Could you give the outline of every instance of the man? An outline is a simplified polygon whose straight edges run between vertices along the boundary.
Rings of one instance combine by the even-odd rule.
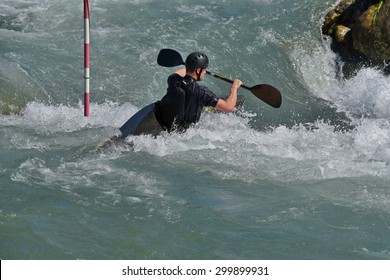
[[[209,62],[207,57],[204,53],[198,52],[194,52],[187,56],[185,63],[185,68],[178,70],[168,77],[168,86],[166,95],[159,101],[155,105],[155,114],[158,121],[163,128],[169,132],[175,130],[183,131],[188,128],[191,124],[198,122],[201,115],[202,110],[204,106],[209,106],[223,112],[232,112],[235,107],[237,99],[237,90],[242,84],[241,80],[236,79],[233,83],[231,87],[229,96],[225,99],[218,98],[215,94],[206,87],[198,85],[197,81],[203,80]]]

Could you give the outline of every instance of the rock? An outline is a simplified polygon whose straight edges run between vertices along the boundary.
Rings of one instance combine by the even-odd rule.
[[[383,4],[378,13],[374,22],[373,31],[373,35],[375,44],[374,45],[375,53],[379,55],[379,59],[384,61],[390,62],[390,0],[386,0]]]
[[[390,37],[390,29],[386,29],[390,23],[390,18],[389,18],[385,21],[382,20],[383,14],[383,10],[378,12],[379,3],[368,8],[357,20],[353,30],[352,35],[353,47],[357,50],[365,55],[369,58],[376,61],[383,61],[385,60],[390,61],[390,40],[388,40]],[[390,2],[388,1],[388,8]],[[385,22],[388,21],[388,24]]]
[[[350,40],[350,33],[351,29],[348,27],[341,25],[337,25],[335,28],[335,35],[334,33],[335,38],[339,43],[348,44],[348,43]]]
[[[364,63],[368,63],[383,66],[383,63],[390,63],[390,0],[341,0],[338,4],[329,11],[325,17],[322,29],[324,35],[333,39],[331,46],[333,50],[341,55],[342,59],[351,60],[351,57],[358,58]]]

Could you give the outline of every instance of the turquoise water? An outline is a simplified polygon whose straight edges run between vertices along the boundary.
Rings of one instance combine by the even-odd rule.
[[[31,0],[0,0],[0,196],[0,259],[390,259],[390,79],[377,69],[364,68],[349,80],[336,80],[335,56],[321,37],[322,18],[333,3],[319,0],[173,1],[138,0],[91,1],[91,117],[83,118],[83,22],[82,1]],[[210,70],[232,78],[238,77],[248,85],[267,83],[279,88],[284,98],[281,108],[273,109],[244,89],[239,92],[248,96],[244,107],[231,114],[204,113],[199,123],[184,134],[164,134],[156,138],[145,136],[129,137],[126,141],[134,143],[134,147],[118,146],[109,154],[95,154],[94,149],[104,140],[119,133],[118,128],[139,109],[163,97],[167,76],[174,70],[157,66],[156,58],[160,48],[174,48],[184,55],[200,49],[210,56]],[[207,76],[203,83],[219,95],[228,95],[229,84]]]

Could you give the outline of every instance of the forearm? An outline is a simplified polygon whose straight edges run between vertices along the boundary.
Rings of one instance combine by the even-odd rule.
[[[225,112],[232,112],[234,109],[236,105],[237,99],[237,92],[238,88],[242,85],[242,82],[241,81],[236,79],[232,85],[231,87],[229,96],[225,99],[220,99],[215,107],[218,110]]]
[[[229,95],[226,99],[226,108],[228,112],[232,112],[234,109],[236,104],[237,98],[237,87],[232,86],[230,90],[230,94]]]

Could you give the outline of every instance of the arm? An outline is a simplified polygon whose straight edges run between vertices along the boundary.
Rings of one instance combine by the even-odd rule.
[[[232,112],[235,107],[237,99],[237,92],[238,88],[242,85],[242,83],[239,79],[235,79],[233,83],[230,90],[230,93],[226,100],[222,99],[219,99],[217,105],[216,103],[215,109],[216,109],[223,112]]]

